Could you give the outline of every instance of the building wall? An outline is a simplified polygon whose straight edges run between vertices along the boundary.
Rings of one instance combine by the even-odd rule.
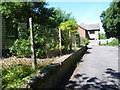
[[[86,38],[86,34],[85,30],[79,27],[78,28],[78,32],[80,35],[80,37],[82,37]]]
[[[94,34],[90,34],[90,31],[92,30],[88,31],[88,32],[90,39],[93,39],[94,37],[94,40],[98,40],[99,35],[98,37],[98,35],[99,31],[94,31],[95,33]]]

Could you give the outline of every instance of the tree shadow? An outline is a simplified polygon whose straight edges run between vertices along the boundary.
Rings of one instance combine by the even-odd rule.
[[[110,68],[107,68],[105,73],[110,75],[111,77],[109,78],[113,78],[120,79],[120,72],[116,72],[116,71]]]
[[[89,49],[93,49],[91,47],[87,47]]]
[[[87,77],[86,74],[82,73],[83,74],[78,74],[74,75],[74,79],[70,80],[71,81],[66,82],[66,85],[64,85],[64,89],[71,89],[69,90],[73,89],[77,89],[75,88],[82,90],[91,89],[95,89],[93,90],[99,89],[97,90],[101,89],[104,90],[102,89],[107,90],[119,90],[118,84],[114,83],[116,82],[115,79],[119,79],[120,77],[120,72],[116,72],[116,71],[110,68],[107,68],[105,72],[105,74],[109,74],[111,77],[106,77],[108,78],[112,78],[112,80],[105,81],[108,79],[104,80],[100,80],[99,78],[95,77]],[[72,81],[73,80],[75,81]]]
[[[92,53],[88,51],[87,50],[85,54],[90,54]]]

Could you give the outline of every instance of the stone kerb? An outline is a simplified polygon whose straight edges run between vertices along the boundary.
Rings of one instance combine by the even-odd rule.
[[[87,46],[83,46],[82,48],[72,54],[66,59],[61,62],[54,64],[49,65],[40,71],[38,71],[35,75],[31,76],[31,78],[25,80],[21,85],[17,86],[17,88],[30,88],[34,89],[43,88],[56,88],[66,77],[70,72],[76,65],[77,62],[81,60],[79,59],[82,58],[83,54],[86,52],[87,48]]]

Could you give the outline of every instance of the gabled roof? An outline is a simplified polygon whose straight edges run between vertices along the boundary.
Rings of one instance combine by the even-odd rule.
[[[81,23],[79,26],[84,29],[87,30],[100,30],[99,23],[87,24]]]

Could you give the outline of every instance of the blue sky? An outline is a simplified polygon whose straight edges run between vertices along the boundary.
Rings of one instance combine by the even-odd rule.
[[[102,2],[92,2],[94,1],[90,2],[73,2],[74,1],[72,0],[72,2],[48,2],[49,3],[49,7],[54,7],[59,8],[64,11],[66,11],[66,13],[72,13],[72,15],[76,20],[78,24],[83,23],[96,23],[96,22],[100,23],[100,31],[103,32],[104,32],[103,27],[102,29],[102,25],[100,21],[100,16],[102,12],[108,8],[112,0],[111,0],[104,2],[100,1]]]
[[[68,13],[72,13],[72,15],[76,20],[78,24],[82,22],[87,23],[95,22],[99,22],[100,20],[100,14],[101,14],[103,10],[105,10],[109,7],[110,3],[111,2],[49,2],[49,7],[53,7],[60,8],[62,10],[66,11]]]

